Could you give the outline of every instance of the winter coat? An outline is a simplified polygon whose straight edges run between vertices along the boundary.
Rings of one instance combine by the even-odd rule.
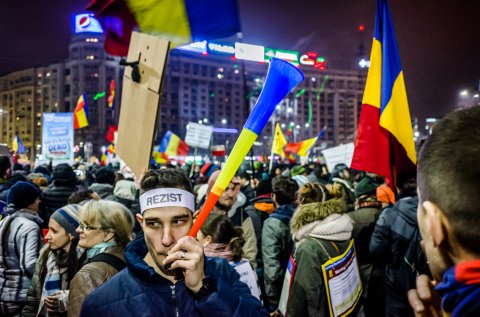
[[[238,273],[228,263],[226,259],[205,257],[205,275],[215,279],[218,290],[200,299],[194,299],[182,279],[174,284],[161,276],[143,260],[148,251],[143,235],[138,237],[126,248],[125,255],[127,267],[109,281],[95,290],[86,299],[81,312],[81,317],[90,317],[99,316],[103,317],[158,316],[186,316],[190,317],[201,316],[268,316],[267,312],[256,298],[250,294],[250,290],[244,283],[240,282]]]
[[[249,216],[245,209],[246,205],[246,196],[239,192],[236,200],[232,206],[227,212],[228,217],[234,226],[240,226],[243,231],[243,236],[245,240],[245,243],[242,249],[244,257],[249,261],[255,270],[257,265],[256,263],[257,249],[257,242],[254,228],[252,220]]]
[[[35,269],[35,272],[31,281],[31,285],[27,293],[27,301],[23,309],[22,313],[22,317],[30,317],[43,316],[42,313],[46,316],[46,310],[44,307],[44,303],[41,302],[41,299],[46,277],[47,273],[47,260],[51,253],[50,245],[45,245],[40,251],[40,252]],[[60,316],[67,317],[67,312],[62,313],[56,313]]]
[[[297,246],[294,255],[295,261],[297,265],[290,293],[291,295],[287,305],[287,315],[293,317],[324,316],[330,316],[323,274],[321,266],[330,259],[344,253],[350,245],[353,226],[350,218],[344,214],[346,206],[341,200],[331,200],[323,203],[314,203],[302,205],[298,208],[291,222],[291,230]]]
[[[43,196],[42,200],[47,208],[49,215],[50,215],[56,210],[68,204],[68,199],[72,193],[78,189],[74,186],[73,187],[63,186],[56,186],[54,181],[48,188],[43,191]]]
[[[407,197],[397,201],[393,207],[387,208],[382,212],[376,224],[369,246],[370,253],[375,260],[386,262],[386,274],[387,302],[394,301],[391,305],[387,305],[387,311],[393,309],[403,316],[413,316],[412,311],[408,304],[407,293],[408,289],[415,287],[415,279],[416,273],[411,270],[404,270],[406,264],[404,258],[411,240],[417,238],[416,245],[419,251],[420,236],[418,232],[417,213],[418,197]],[[427,271],[426,264],[416,268],[421,274]],[[410,272],[406,275],[400,274],[400,270]]]
[[[80,316],[83,303],[88,295],[95,289],[110,279],[116,274],[118,273],[118,270],[109,264],[102,262],[95,262],[89,263],[87,262],[77,273],[72,280],[70,284],[68,317],[73,317]],[[125,261],[124,254],[123,255],[124,248],[120,246],[116,246],[107,248],[105,252],[114,255],[124,261]]]
[[[0,222],[0,300],[7,302],[22,302],[26,301],[27,295],[27,291],[30,286],[39,252],[43,244],[40,226],[42,222],[39,216],[26,209],[20,209]]]
[[[113,185],[108,184],[98,183],[94,183],[87,189],[89,189],[95,192],[99,195],[101,199],[107,200],[111,200],[111,201],[115,200],[114,189]]]
[[[264,267],[264,276],[266,296],[270,305],[274,306],[278,305],[279,300],[289,257],[292,253],[293,243],[290,233],[290,220],[295,210],[295,205],[284,205],[279,207],[265,220],[262,232],[262,252]]]

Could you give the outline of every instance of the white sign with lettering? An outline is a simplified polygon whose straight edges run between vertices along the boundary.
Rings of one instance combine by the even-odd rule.
[[[208,149],[210,145],[210,142],[213,131],[213,126],[204,125],[191,122],[187,126],[187,131],[185,141],[189,146],[193,147],[197,147],[201,148]]]

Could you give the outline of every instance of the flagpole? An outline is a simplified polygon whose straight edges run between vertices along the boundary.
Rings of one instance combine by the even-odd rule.
[[[194,149],[194,153],[193,162],[189,175],[189,177],[192,177],[193,176],[193,172],[196,165],[196,159],[197,151],[198,147],[196,146]]]
[[[275,120],[272,120],[272,138],[271,153],[269,165],[269,174],[273,173],[272,172],[273,166],[274,151],[273,147],[275,140],[275,131],[276,131],[275,127],[276,123]]]

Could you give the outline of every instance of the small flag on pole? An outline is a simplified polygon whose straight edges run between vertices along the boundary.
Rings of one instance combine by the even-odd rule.
[[[88,120],[88,109],[86,101],[85,95],[81,95],[78,100],[77,103],[76,107],[74,111],[74,129],[77,129],[86,127],[89,125]]]
[[[310,150],[317,141],[317,140],[322,138],[325,133],[326,129],[326,127],[324,127],[316,137],[312,138],[302,141],[294,143],[290,143],[286,145],[285,150],[286,153],[294,153],[298,155],[303,157],[307,155]]]
[[[13,139],[12,144],[12,149],[14,152],[15,153],[20,154],[25,153],[25,148],[23,143],[18,135],[18,133],[16,133]]]
[[[281,129],[279,123],[277,123],[275,128],[274,137],[272,145],[272,150],[270,151],[274,154],[280,155],[283,158],[285,158],[284,146],[288,143],[287,142],[284,135],[283,134]]]
[[[115,95],[115,81],[113,78],[110,83],[110,90],[108,98],[108,106],[109,108],[113,108],[113,103]]]
[[[171,132],[172,131],[167,131],[164,137],[161,142],[159,149],[159,152],[166,154],[169,157],[176,156],[181,155],[179,156],[184,156],[188,154],[189,150],[189,146],[177,135]]]

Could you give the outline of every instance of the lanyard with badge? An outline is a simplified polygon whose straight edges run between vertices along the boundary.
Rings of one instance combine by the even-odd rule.
[[[322,264],[322,269],[328,304],[330,312],[330,316],[346,316],[353,311],[362,294],[362,286],[360,278],[360,274],[354,246],[354,240],[352,239],[348,247],[344,253],[338,256],[331,258],[321,243],[316,239],[314,239],[321,247],[328,256],[329,260]]]

